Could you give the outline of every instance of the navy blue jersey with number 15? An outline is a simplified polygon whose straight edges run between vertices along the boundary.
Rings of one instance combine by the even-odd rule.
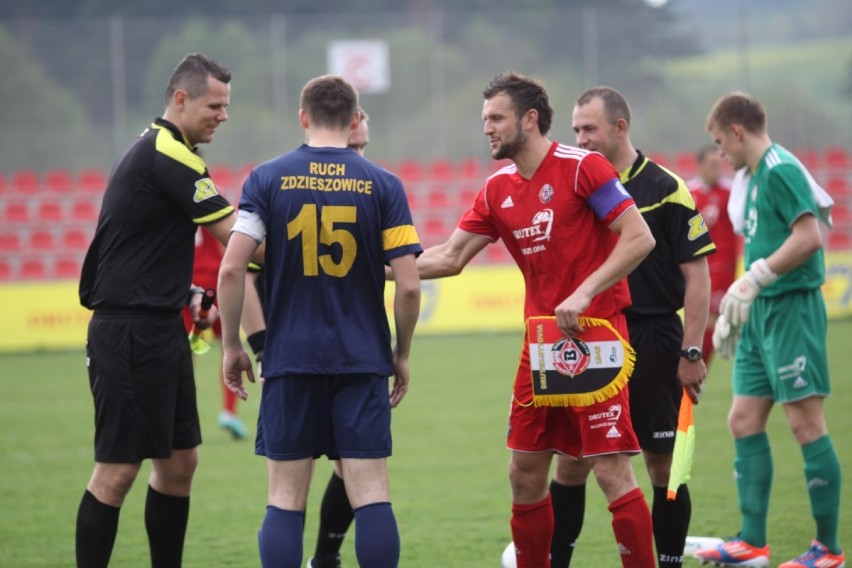
[[[400,178],[346,148],[320,148],[303,146],[256,167],[245,182],[239,208],[257,214],[266,226],[265,273],[267,338],[264,350],[263,374],[267,378],[295,374],[337,374],[368,373],[393,375],[390,329],[384,305],[384,265],[393,258],[422,252]]]

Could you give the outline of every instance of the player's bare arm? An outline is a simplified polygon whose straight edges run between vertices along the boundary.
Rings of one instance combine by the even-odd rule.
[[[702,345],[704,332],[706,325],[710,301],[710,281],[707,257],[701,257],[679,265],[685,281],[684,312],[684,335],[682,347]],[[678,368],[678,378],[693,403],[698,403],[698,395],[702,389],[702,384],[707,372],[703,358],[693,362],[681,357]]]
[[[802,264],[816,252],[822,245],[822,236],[817,217],[812,214],[805,214],[798,218],[791,227],[792,232],[776,251],[766,258],[770,268],[776,275],[784,274],[791,271]]]
[[[619,240],[607,260],[594,272],[567,298],[557,306],[555,313],[557,324],[562,332],[568,336],[574,337],[585,330],[579,324],[579,315],[586,310],[595,296],[628,275],[648,255],[655,245],[655,241],[646,222],[635,206],[627,209],[608,227],[619,235]]]
[[[396,407],[402,400],[407,392],[410,379],[409,362],[412,340],[419,313],[421,292],[420,281],[414,255],[405,255],[391,260],[390,264],[395,276],[394,317],[396,336],[396,344],[394,350],[394,361],[395,373],[393,385],[390,395],[391,406]]]
[[[219,300],[222,329],[223,365],[225,385],[241,399],[246,400],[247,394],[242,379],[243,370],[247,373],[248,378],[251,382],[255,381],[250,359],[244,349],[240,336],[240,320],[243,307],[247,266],[258,246],[254,238],[239,232],[234,232],[229,241],[220,266],[218,285]]]

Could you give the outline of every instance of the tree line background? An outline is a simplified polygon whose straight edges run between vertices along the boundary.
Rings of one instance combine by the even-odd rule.
[[[391,88],[385,93],[363,95],[361,102],[371,116],[371,157],[386,160],[478,157],[487,160],[487,147],[481,133],[481,91],[493,75],[511,68],[544,80],[557,112],[552,136],[572,144],[570,115],[574,100],[586,87],[609,83],[626,94],[635,112],[633,142],[645,151],[670,152],[690,150],[708,141],[703,125],[707,110],[717,97],[733,88],[752,92],[769,107],[771,134],[788,147],[852,146],[852,4],[845,0],[716,0],[673,0],[658,8],[639,0],[531,0],[520,3],[507,0],[358,0],[226,1],[41,0],[0,4],[0,169],[108,167],[130,139],[162,112],[164,84],[177,61],[189,51],[203,51],[229,67],[234,75],[229,122],[220,129],[215,143],[204,148],[209,161],[239,165],[265,160],[303,141],[296,118],[299,91],[307,79],[326,72],[328,42],[343,39],[380,39],[389,43]]]

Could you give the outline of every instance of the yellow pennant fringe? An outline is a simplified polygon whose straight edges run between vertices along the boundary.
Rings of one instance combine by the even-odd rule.
[[[612,381],[600,389],[586,393],[556,394],[543,395],[535,394],[533,398],[533,406],[553,406],[557,407],[574,406],[589,406],[599,402],[603,402],[610,399],[620,392],[628,382],[635,366],[636,353],[633,348],[618,332],[607,319],[584,317],[580,316],[579,322],[582,327],[602,326],[608,329],[618,338],[624,350],[624,363],[620,371]]]

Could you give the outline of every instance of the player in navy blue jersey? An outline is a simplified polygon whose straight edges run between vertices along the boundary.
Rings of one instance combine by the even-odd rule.
[[[266,239],[264,275],[267,329],[263,352],[263,379],[256,453],[267,457],[269,484],[267,512],[259,534],[261,565],[299,568],[302,560],[302,523],[314,458],[322,455],[340,457],[346,489],[355,514],[355,550],[360,565],[380,568],[399,565],[399,535],[389,497],[386,457],[391,455],[390,409],[400,403],[408,389],[410,347],[419,310],[420,285],[414,258],[421,250],[400,179],[346,147],[351,133],[359,125],[358,96],[354,88],[338,76],[320,76],[308,82],[301,94],[300,124],[307,132],[307,144],[256,167],[244,184],[238,219],[221,265],[219,284],[226,382],[242,399],[247,396],[242,377],[243,370],[253,382],[250,360],[240,341],[239,328],[247,264],[259,243]],[[397,344],[393,347],[384,302],[385,264],[390,264],[396,276],[394,311]],[[392,389],[388,389],[388,376],[394,376]]]

